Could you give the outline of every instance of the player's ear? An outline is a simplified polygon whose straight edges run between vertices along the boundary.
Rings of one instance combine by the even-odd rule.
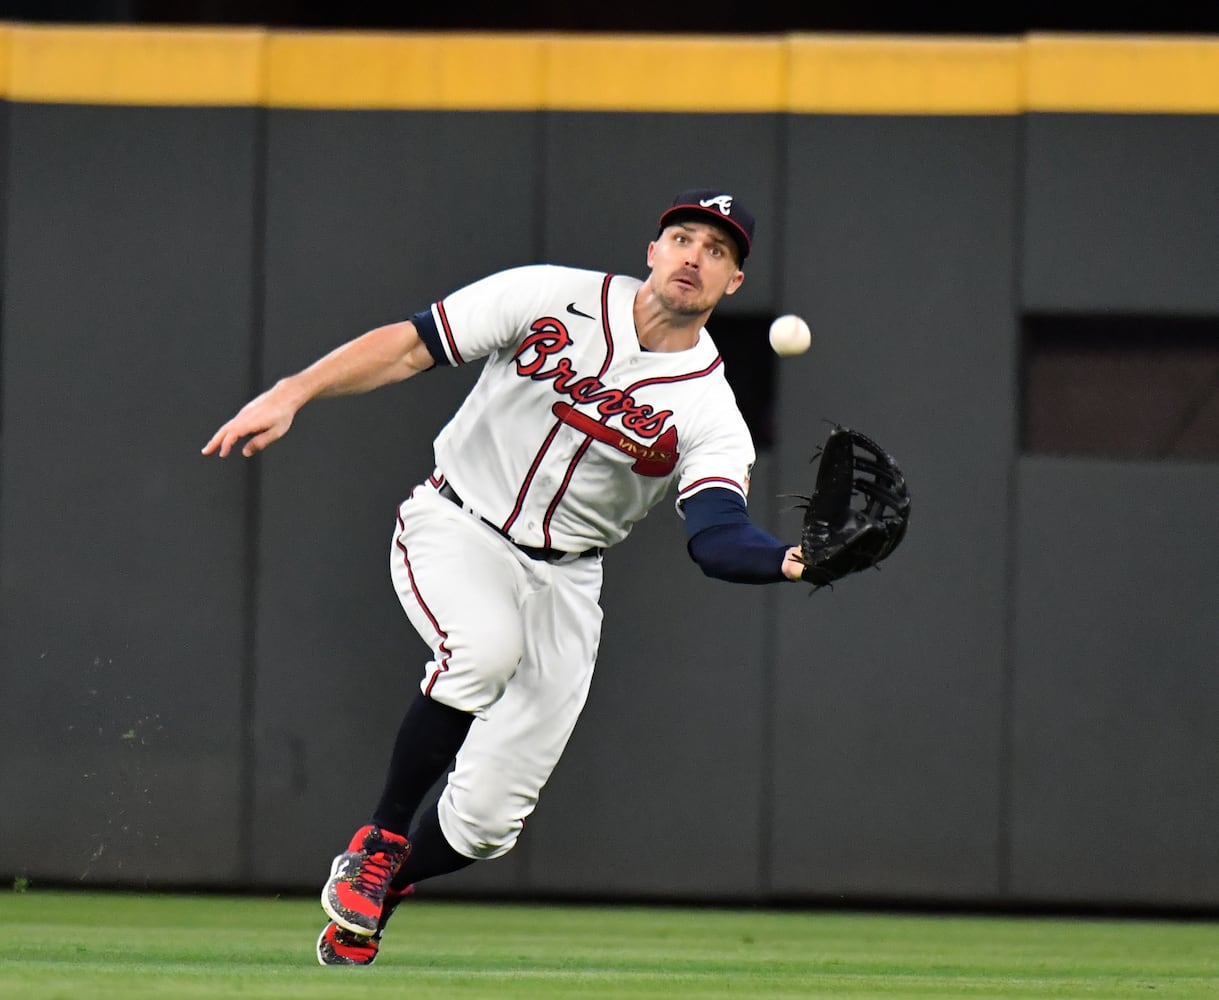
[[[646,255],[646,266],[650,269],[654,266],[654,262],[656,242],[651,240],[648,245]]]
[[[734,294],[743,282],[745,276],[743,271],[738,267],[736,272],[729,282],[725,292],[726,295]]]

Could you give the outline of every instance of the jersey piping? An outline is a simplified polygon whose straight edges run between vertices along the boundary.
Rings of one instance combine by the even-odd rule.
[[[587,451],[592,442],[591,436],[577,449],[551,502],[548,506],[542,522],[543,546],[552,547],[550,524],[564,494],[569,486],[577,465]],[[502,527],[507,532],[519,515],[537,469],[563,424],[562,420],[557,420],[534,460],[518,494],[514,508],[508,519]],[[606,344],[606,357],[596,378],[601,381],[612,364],[614,355],[614,343],[609,318],[608,293],[614,274],[608,272],[603,279],[600,297],[602,331]],[[606,422],[609,417],[602,417],[601,422]]]
[[[436,302],[436,308],[442,322],[445,336],[450,352],[455,364],[459,365],[465,363],[457,348],[450,324],[444,306],[443,300]]]
[[[705,477],[690,484],[678,493],[679,502],[689,496],[711,483],[722,483],[730,486],[740,493],[744,493],[743,485],[726,477]]]
[[[429,695],[438,678],[449,670],[449,661],[453,653],[446,645],[449,635],[440,625],[436,617],[420,593],[415,577],[408,550],[402,539],[401,532],[404,525],[401,512],[398,512],[398,532],[394,543],[401,552],[404,565],[406,569],[411,588],[421,609],[438,636],[438,647],[441,652],[432,675],[427,684],[424,694]]]

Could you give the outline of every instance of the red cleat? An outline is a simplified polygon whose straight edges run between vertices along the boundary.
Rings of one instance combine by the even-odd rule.
[[[338,927],[357,935],[368,937],[376,935],[391,882],[409,853],[410,846],[406,838],[373,825],[366,825],[356,832],[346,852],[335,857],[330,876],[321,894],[322,907]]]
[[[327,924],[317,941],[317,957],[322,966],[369,966],[376,960],[384,927],[400,902],[414,892],[414,885],[409,885],[400,892],[391,888],[386,895],[379,924],[375,933],[370,936],[356,934],[339,926],[332,921]]]

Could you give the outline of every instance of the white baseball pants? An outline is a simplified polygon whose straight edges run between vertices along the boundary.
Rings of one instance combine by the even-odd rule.
[[[469,734],[459,753],[438,805],[443,835],[457,852],[477,860],[501,856],[511,849],[568,742],[588,694],[600,637],[602,568],[600,555],[553,563],[531,559],[479,519],[442,497],[430,483],[421,485],[400,505],[391,550],[391,575],[397,594],[413,626],[432,651],[420,689],[439,703],[476,715]]]

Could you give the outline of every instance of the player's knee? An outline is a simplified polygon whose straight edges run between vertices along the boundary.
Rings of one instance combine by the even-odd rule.
[[[451,785],[441,798],[438,809],[441,828],[446,839],[457,852],[467,857],[483,860],[501,857],[514,847],[524,826],[524,812],[529,811],[515,797],[489,787],[484,792],[473,792],[468,789],[454,789]]]
[[[477,678],[485,693],[485,704],[489,705],[499,700],[508,684],[519,668],[523,654],[523,642],[500,641],[485,643],[479,648],[471,651],[472,672]]]

